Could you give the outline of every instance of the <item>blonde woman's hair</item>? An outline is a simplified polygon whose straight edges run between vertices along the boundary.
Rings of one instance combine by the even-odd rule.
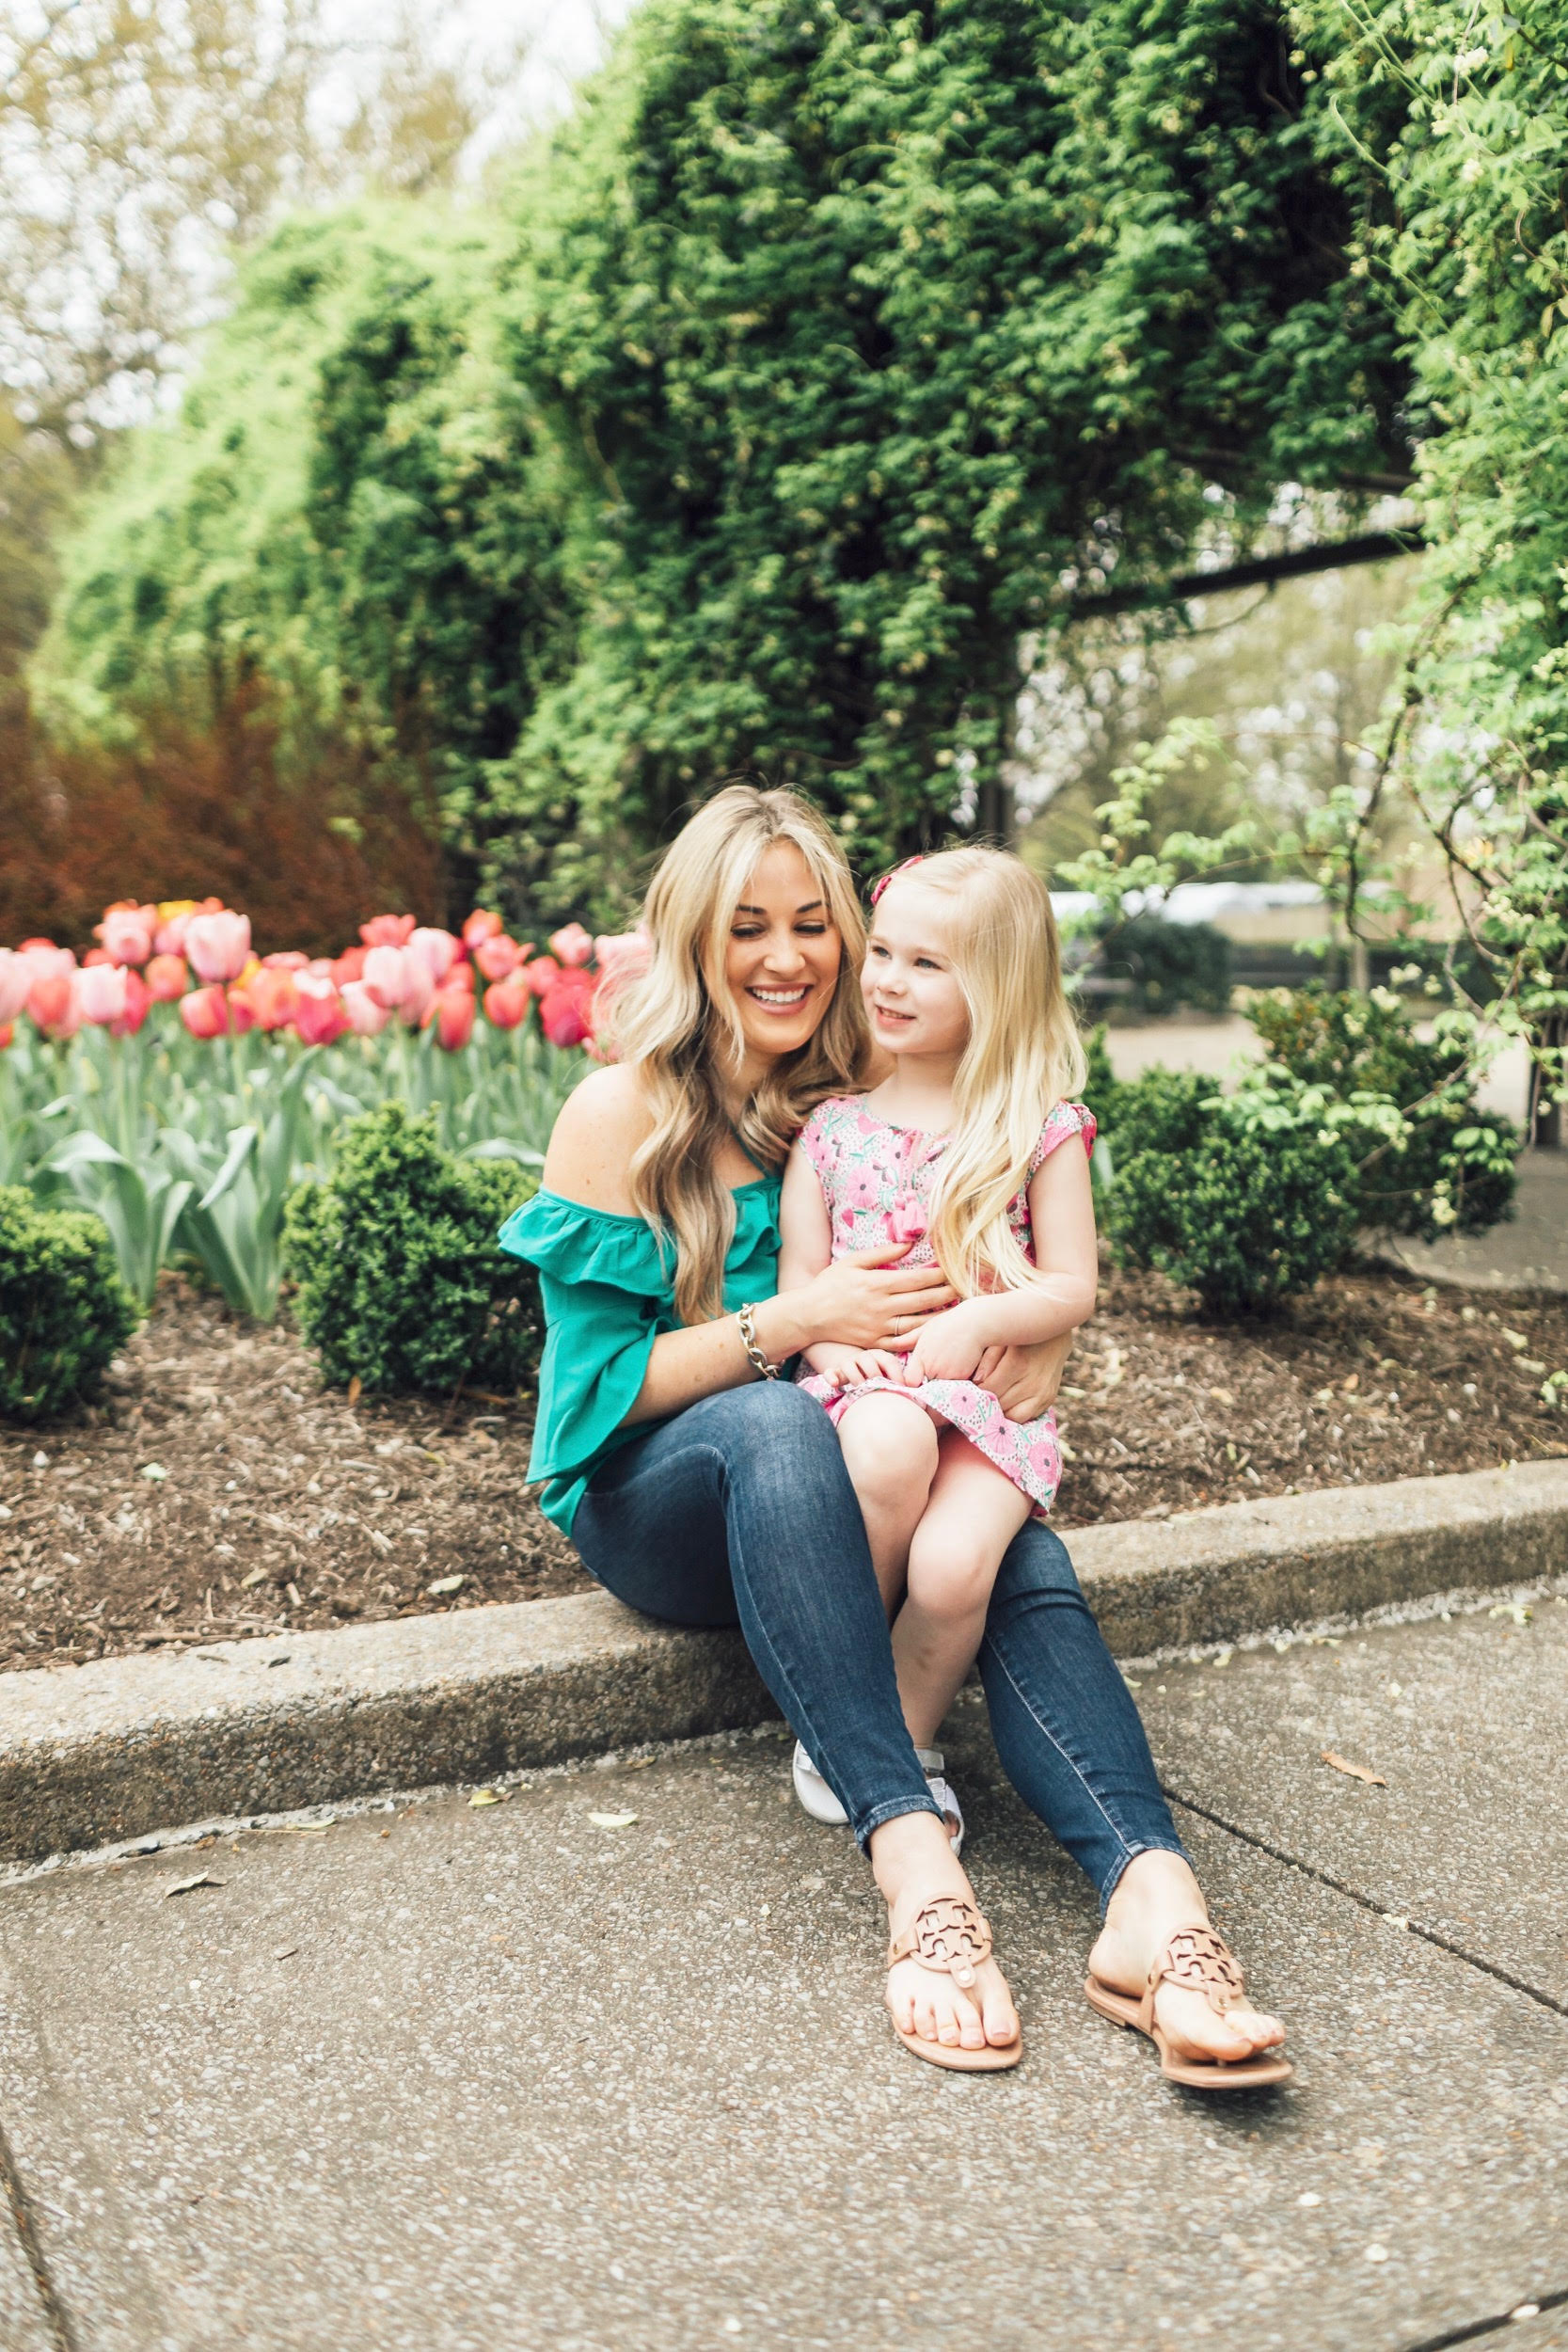
[[[820,1100],[863,1086],[870,1037],[858,978],[864,953],[864,928],[847,862],[819,813],[792,791],[736,784],[720,790],[689,819],[663,858],[648,890],[642,920],[652,946],[645,968],[617,990],[599,1035],[610,1053],[636,1066],[655,1123],[630,1163],[630,1188],[635,1206],[662,1242],[673,1237],[676,1259],[674,1303],[681,1321],[689,1326],[722,1313],[723,1267],[736,1225],[735,1199],[713,1167],[721,1145],[733,1135],[765,1169],[781,1166],[799,1129]],[[735,912],[764,854],[781,841],[799,849],[844,946],[837,986],[822,1022],[805,1046],[777,1062],[733,1120],[724,1100],[721,1080],[739,1068],[745,1049],[738,1009],[724,977],[725,950]]]
[[[1017,856],[978,845],[935,854],[893,876],[891,891],[924,890],[944,901],[950,911],[943,942],[969,1011],[970,1035],[954,1078],[954,1128],[931,1196],[929,1239],[952,1286],[966,1295],[992,1287],[1019,1288],[1029,1280],[1032,1269],[1007,1222],[1007,1205],[1022,1185],[1047,1115],[1085,1085],[1085,1062],[1078,1027],[1063,990],[1059,943],[1048,889]]]

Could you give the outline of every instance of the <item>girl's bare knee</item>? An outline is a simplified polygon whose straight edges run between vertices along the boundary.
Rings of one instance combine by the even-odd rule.
[[[911,1547],[908,1568],[908,1596],[931,1616],[943,1621],[966,1618],[986,1607],[999,1569],[999,1558],[988,1548],[950,1528],[929,1532],[918,1527]]]
[[[913,1492],[924,1498],[936,1470],[938,1455],[937,1433],[927,1412],[914,1400],[880,1393],[856,1401],[844,1415],[838,1426],[845,1460],[858,1493],[902,1499]]]

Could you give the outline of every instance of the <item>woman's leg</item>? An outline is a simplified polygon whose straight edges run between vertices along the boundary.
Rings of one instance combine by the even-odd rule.
[[[836,1423],[846,1465],[861,1509],[874,1570],[888,1616],[892,1618],[904,1594],[911,1538],[926,1508],[938,1465],[938,1432],[929,1413],[911,1396],[901,1397],[884,1390],[851,1402]]]
[[[1064,1545],[1050,1529],[1032,1521],[1010,1545],[995,1584],[979,1659],[998,1753],[1010,1780],[1094,1882],[1105,1909],[1105,1926],[1090,1958],[1094,1972],[1116,1989],[1139,1995],[1172,1932],[1208,1918],[1206,1904],[1162,1795],[1140,1717],[1083,1597]],[[1180,2055],[1236,2058],[1274,2045],[1285,2038],[1280,2023],[1243,2005],[1219,2018],[1203,1995],[1164,1983],[1156,1995],[1158,2017]]]
[[[926,1507],[908,1549],[907,1597],[894,1624],[892,1646],[905,1719],[917,1746],[931,1744],[978,1650],[1000,1562],[1032,1508],[1029,1498],[957,1430],[947,1429],[940,1439],[940,1461]]]
[[[670,1622],[689,1625],[739,1624],[765,1681],[841,1801],[869,1855],[896,1938],[934,1896],[974,1897],[914,1753],[899,1707],[888,1630],[859,1511],[833,1426],[815,1400],[782,1383],[753,1386],[704,1400],[612,1455],[593,1477],[572,1531],[589,1571],[627,1604]],[[1005,1979],[993,1962],[978,1970],[973,2003],[952,1981],[906,1960],[888,1975],[887,2004],[905,2028],[953,2045],[1009,2044],[1019,2028]]]

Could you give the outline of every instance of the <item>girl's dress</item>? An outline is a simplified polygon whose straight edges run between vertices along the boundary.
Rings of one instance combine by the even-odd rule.
[[[948,1138],[893,1125],[872,1114],[862,1097],[831,1098],[817,1106],[799,1137],[820,1181],[831,1219],[833,1258],[906,1240],[913,1243],[901,1263],[914,1268],[937,1263],[927,1236],[929,1194]],[[933,1379],[910,1389],[881,1375],[840,1389],[826,1375],[803,1374],[799,1385],[823,1404],[835,1424],[852,1401],[879,1391],[910,1397],[964,1436],[1035,1502],[1034,1518],[1046,1518],[1060,1482],[1061,1457],[1053,1411],[1026,1423],[1010,1421],[994,1396],[969,1380]],[[1086,1152],[1093,1150],[1096,1128],[1093,1116],[1083,1105],[1063,1102],[1048,1116],[1020,1189],[1008,1205],[1008,1222],[1027,1259],[1036,1262],[1026,1189],[1044,1159],[1068,1137],[1081,1136]]]

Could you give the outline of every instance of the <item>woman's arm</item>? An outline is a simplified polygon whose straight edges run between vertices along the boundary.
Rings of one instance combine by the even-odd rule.
[[[1069,1335],[1092,1313],[1097,1291],[1098,1260],[1087,1156],[1060,1145],[1043,1163],[1029,1184],[1028,1202],[1036,1242],[1037,1272],[1024,1288],[989,1293],[964,1300],[927,1325],[908,1359],[909,1378],[972,1378],[988,1349],[1031,1346]]]
[[[799,1140],[789,1154],[783,1182],[780,1218],[781,1243],[778,1289],[781,1296],[805,1288],[831,1264],[832,1252],[830,1212],[817,1171]],[[814,1372],[837,1375],[843,1381],[877,1375],[902,1377],[902,1358],[885,1350],[858,1348],[837,1340],[816,1340],[800,1351]]]
[[[907,1347],[925,1318],[948,1305],[953,1295],[939,1268],[906,1269],[897,1263],[905,1248],[892,1248],[836,1261],[789,1295],[758,1303],[754,1326],[759,1345],[775,1364],[831,1334],[858,1347],[898,1346],[895,1327],[903,1328]],[[629,1184],[630,1163],[652,1121],[631,1067],[617,1064],[593,1073],[575,1089],[559,1114],[546,1158],[543,1184],[560,1197],[617,1216],[636,1215]],[[735,1316],[726,1314],[711,1322],[659,1335],[653,1343],[641,1388],[622,1426],[667,1417],[692,1403],[759,1377],[746,1354]]]

